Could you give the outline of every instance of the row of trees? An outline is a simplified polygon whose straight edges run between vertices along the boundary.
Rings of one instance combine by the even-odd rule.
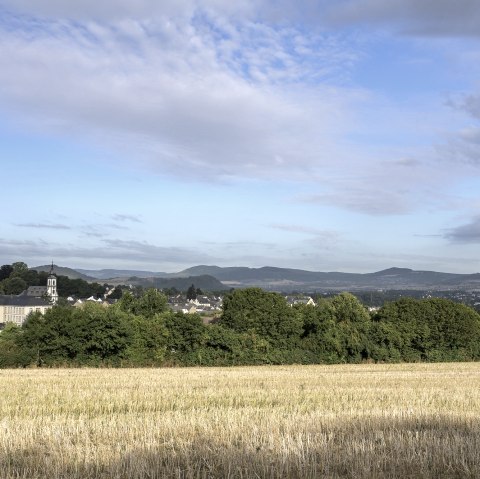
[[[6,294],[17,295],[21,293],[30,286],[46,286],[49,273],[41,271],[39,272],[28,267],[24,262],[17,262],[10,265],[7,264],[0,267],[0,294]],[[71,279],[66,276],[59,275],[57,278],[57,289],[59,296],[65,298],[69,296],[74,296],[82,298],[86,298],[92,296],[96,297],[104,294],[106,290],[106,285],[101,285],[95,282],[89,283],[82,279]]]
[[[297,363],[310,364],[373,361],[388,362],[411,361],[467,361],[480,359],[480,314],[467,306],[442,299],[420,300],[405,298],[387,304],[372,317],[355,296],[346,292],[321,301],[316,306],[288,306],[283,296],[256,288],[232,291],[225,297],[223,314],[216,323],[204,325],[200,316],[172,312],[168,310],[166,296],[152,289],[137,297],[126,291],[119,302],[107,308],[97,304],[87,304],[81,309],[64,306],[55,306],[43,316],[37,313],[31,315],[21,329],[9,324],[0,335],[0,367],[38,365],[103,365],[126,366],[282,364]]]

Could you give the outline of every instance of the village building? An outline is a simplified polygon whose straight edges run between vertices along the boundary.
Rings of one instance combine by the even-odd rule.
[[[54,266],[53,261],[47,281],[47,286],[32,286],[18,295],[0,295],[0,326],[9,323],[13,323],[19,326],[23,324],[30,313],[39,312],[43,314],[55,304],[58,300],[57,283],[57,279],[54,273]]]
[[[314,300],[309,296],[285,296],[288,305],[293,307],[295,305],[303,305],[316,306],[316,304]]]
[[[23,324],[30,313],[39,312],[43,314],[52,307],[52,304],[43,298],[29,296],[25,294],[17,295],[0,295],[0,324],[13,323],[19,326]]]

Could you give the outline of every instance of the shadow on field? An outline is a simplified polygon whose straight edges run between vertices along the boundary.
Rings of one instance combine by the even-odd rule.
[[[480,478],[480,420],[475,418],[462,420],[445,417],[399,419],[366,417],[362,420],[313,425],[307,429],[281,434],[271,435],[266,431],[251,437],[233,438],[227,443],[221,438],[198,434],[186,442],[179,430],[178,437],[184,443],[174,442],[172,437],[162,443],[157,442],[148,447],[129,450],[130,444],[111,444],[106,451],[102,444],[102,452],[91,444],[89,455],[82,449],[86,445],[69,443],[62,445],[45,442],[29,449],[8,451],[0,455],[0,475],[1,479],[38,478],[82,478],[128,479],[153,478],[281,478],[303,479],[310,478],[350,478],[354,479],[393,478]]]

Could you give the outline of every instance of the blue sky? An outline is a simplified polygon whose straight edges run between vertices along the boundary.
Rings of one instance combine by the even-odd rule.
[[[475,0],[300,0],[296,1],[142,0],[63,2],[56,0],[0,0],[0,143],[2,222],[0,233],[0,264],[23,260],[32,266],[51,262],[70,267],[144,269],[173,272],[198,264],[293,267],[321,271],[370,272],[394,266],[464,273],[480,272],[480,3]]]

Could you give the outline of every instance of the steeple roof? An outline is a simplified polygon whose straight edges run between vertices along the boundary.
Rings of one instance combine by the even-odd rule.
[[[50,267],[49,277],[53,276],[57,276],[54,273],[54,264],[52,259],[51,269]]]

